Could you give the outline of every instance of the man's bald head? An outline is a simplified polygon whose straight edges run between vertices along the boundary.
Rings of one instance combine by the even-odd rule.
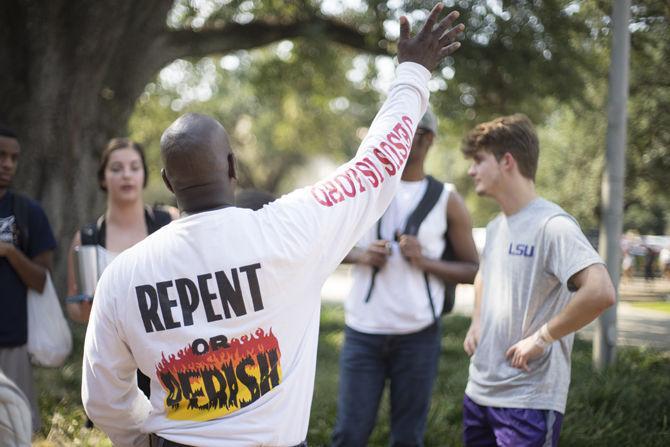
[[[215,195],[227,197],[231,202],[236,178],[234,160],[227,133],[221,124],[212,117],[190,113],[179,117],[162,135],[160,145],[164,170],[163,175],[167,185],[175,194],[181,205],[189,212],[189,202],[197,202],[197,208],[201,208],[202,203],[216,200]]]

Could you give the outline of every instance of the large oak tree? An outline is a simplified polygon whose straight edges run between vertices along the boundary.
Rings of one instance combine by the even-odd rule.
[[[16,187],[41,201],[60,241],[67,241],[77,226],[88,219],[98,200],[96,178],[98,153],[109,138],[123,134],[137,98],[158,70],[175,59],[254,48],[283,39],[305,36],[315,39],[325,39],[372,52],[383,52],[373,37],[364,35],[356,29],[315,12],[270,20],[254,20],[244,23],[214,21],[212,26],[175,28],[167,26],[167,16],[174,2],[167,0],[117,0],[108,2],[81,0],[7,0],[0,3],[0,120],[14,129],[20,136],[22,153]]]
[[[0,3],[0,120],[18,131],[23,150],[16,186],[43,203],[63,247],[77,226],[91,218],[91,211],[100,207],[95,176],[98,155],[108,138],[125,134],[129,117],[140,94],[160,69],[177,58],[192,58],[256,48],[285,39],[302,38],[304,42],[330,41],[373,54],[388,54],[400,14],[410,13],[413,21],[421,21],[425,14],[418,10],[432,7],[434,0],[405,1],[367,0],[354,9],[341,9],[334,18],[321,0],[175,0],[121,0],[107,1],[67,0],[6,0]],[[458,53],[456,78],[452,59],[437,77],[438,82],[432,103],[448,120],[466,125],[493,115],[521,110],[539,120],[547,114],[541,99],[550,96],[560,101],[579,98],[590,63],[578,36],[586,36],[589,30],[579,16],[570,11],[569,2],[554,0],[509,2],[504,9],[486,0],[446,1],[461,12],[463,21],[468,26],[463,47]],[[202,4],[213,9],[203,18],[198,9]]]

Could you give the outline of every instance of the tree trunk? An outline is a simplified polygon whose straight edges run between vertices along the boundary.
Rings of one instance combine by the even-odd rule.
[[[255,22],[245,25],[231,24],[223,29],[202,31],[166,29],[166,17],[173,2],[164,0],[119,0],[112,2],[93,2],[86,0],[4,0],[0,5],[0,120],[18,133],[22,150],[14,188],[40,201],[48,216],[59,244],[56,254],[54,275],[58,289],[64,290],[65,257],[72,235],[80,225],[92,219],[104,209],[104,197],[99,191],[96,178],[98,155],[109,138],[124,135],[136,100],[159,69],[176,58],[255,47],[290,37],[319,34],[332,40],[378,53],[383,52],[375,43],[355,30],[321,17],[301,22],[278,24]]]
[[[136,98],[152,74],[141,63],[151,49],[150,42],[163,31],[166,15],[171,3],[163,1],[118,1],[112,8],[100,2],[60,0],[47,2],[27,1],[4,1],[0,7],[0,60],[3,70],[0,88],[0,119],[18,133],[22,151],[14,188],[40,201],[46,211],[59,244],[55,261],[55,277],[62,291],[65,265],[64,256],[75,229],[102,209],[103,196],[98,192],[96,176],[98,154],[110,137],[123,135]]]

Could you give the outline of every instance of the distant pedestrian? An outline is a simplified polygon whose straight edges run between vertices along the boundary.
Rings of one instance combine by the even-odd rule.
[[[649,282],[654,281],[655,277],[656,257],[657,259],[658,252],[654,246],[648,244],[645,246],[646,250],[644,262],[644,276],[646,281]]]
[[[659,256],[659,264],[662,274],[665,279],[670,279],[670,247],[666,246],[661,249]]]

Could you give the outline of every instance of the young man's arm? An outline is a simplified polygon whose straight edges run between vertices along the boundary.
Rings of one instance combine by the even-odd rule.
[[[472,283],[478,270],[479,260],[472,234],[472,223],[470,215],[462,199],[458,193],[452,192],[449,196],[447,207],[448,235],[458,261],[447,261],[429,258],[423,255],[420,243],[415,236],[404,235],[400,237],[399,245],[402,253],[414,266],[438,277],[444,281],[455,283]]]
[[[26,286],[41,293],[44,289],[47,271],[51,270],[53,259],[53,250],[46,250],[31,259],[27,256],[19,249],[12,244],[4,242],[0,242],[0,257],[6,257],[6,258],[19,277]]]
[[[481,309],[482,289],[483,285],[481,275],[478,271],[475,277],[474,282],[474,307],[471,322],[471,324],[464,340],[463,346],[465,351],[469,356],[473,355],[478,344],[481,333],[480,319],[481,313]]]
[[[600,258],[581,231],[577,223],[570,217],[561,215],[550,219],[547,223],[544,231],[547,250],[545,264],[546,272],[558,278],[560,282],[575,292],[565,307],[532,335],[522,340],[509,348],[506,354],[513,367],[528,370],[528,361],[540,356],[548,346],[556,340],[581,328],[592,321],[607,308],[615,303],[615,291],[608,273]]]
[[[359,247],[354,247],[345,257],[342,263],[365,265],[378,268],[382,268],[385,264],[390,253],[390,249],[389,242],[384,240],[375,240],[365,248]]]

